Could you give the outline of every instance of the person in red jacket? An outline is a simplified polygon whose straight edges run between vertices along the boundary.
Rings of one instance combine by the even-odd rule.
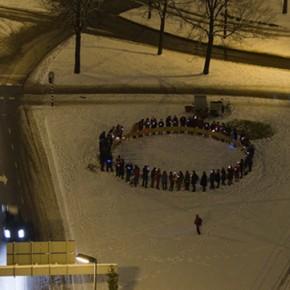
[[[156,189],[160,190],[160,181],[161,177],[162,173],[161,175],[161,171],[159,168],[156,172],[156,177],[155,175],[156,179]]]
[[[202,226],[202,221],[201,217],[197,214],[195,220],[194,219],[194,223],[196,226],[196,230],[198,235],[199,235],[201,234],[200,229],[201,224]]]

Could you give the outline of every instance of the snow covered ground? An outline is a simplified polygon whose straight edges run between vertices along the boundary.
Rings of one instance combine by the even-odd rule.
[[[277,26],[275,30],[270,30],[267,32],[272,34],[272,38],[249,38],[245,39],[241,42],[231,39],[223,41],[228,47],[235,48],[240,50],[253,51],[261,53],[280,55],[288,58],[290,54],[288,42],[290,30],[289,14],[282,14],[282,1],[276,0],[267,0],[264,4],[271,7],[271,10],[274,16],[270,23]],[[147,19],[148,9],[143,7],[138,8],[129,10],[121,14],[122,17],[149,27],[159,30],[160,24],[160,17],[154,9],[152,12],[152,19]],[[180,19],[176,17],[172,16],[170,16],[168,12],[165,25],[165,31],[174,35],[179,35],[188,38],[198,39],[198,36],[192,36],[192,26],[183,23],[181,30],[180,25]],[[215,44],[223,45],[221,39],[215,37]]]
[[[0,0],[0,7],[4,7],[17,9],[33,11],[46,11],[45,7],[44,9],[44,4],[47,4],[48,1],[46,0]]]
[[[276,132],[275,137],[255,141],[256,154],[253,172],[238,183],[204,193],[200,189],[195,193],[183,191],[161,191],[154,189],[134,188],[109,173],[98,171],[93,173],[86,169],[89,163],[97,164],[98,136],[104,130],[108,131],[113,125],[122,124],[127,131],[135,121],[147,116],[165,117],[169,114],[180,114],[184,111],[182,103],[174,104],[177,96],[166,96],[168,105],[163,103],[165,96],[159,96],[146,102],[147,95],[135,102],[127,96],[115,96],[119,101],[105,104],[57,105],[52,109],[48,106],[31,107],[33,117],[38,125],[39,138],[45,147],[50,158],[50,165],[57,190],[58,201],[63,215],[67,238],[76,240],[77,251],[96,257],[100,263],[115,262],[119,264],[120,282],[120,289],[222,289],[289,289],[289,278],[286,274],[289,268],[290,225],[289,214],[290,207],[289,194],[289,102],[285,101],[256,99],[242,97],[233,99],[235,110],[231,118],[258,120],[271,123]],[[116,149],[124,158],[138,164],[141,168],[146,164],[168,170],[196,169],[200,176],[202,169],[207,170],[220,168],[236,161],[240,157],[240,152],[211,139],[206,140],[198,136],[178,135],[162,135],[129,140]],[[193,222],[196,213],[201,215],[204,221],[201,237],[196,234]],[[72,289],[90,289],[89,283],[86,288],[77,285]],[[99,289],[106,289],[105,284],[99,281]]]
[[[289,100],[259,99],[248,97],[229,97],[235,108],[230,118],[248,119],[271,123],[276,132],[274,137],[255,141],[256,153],[254,169],[251,174],[236,184],[204,193],[198,188],[197,192],[175,191],[171,192],[153,189],[133,188],[110,173],[98,171],[94,174],[87,169],[89,163],[98,164],[98,137],[103,130],[108,131],[113,125],[122,124],[128,133],[134,123],[145,117],[165,118],[168,114],[184,115],[184,105],[193,102],[193,95],[116,95],[73,95],[69,96],[55,95],[55,108],[50,108],[50,96],[40,96],[45,105],[32,107],[29,116],[36,121],[38,136],[47,152],[57,191],[59,206],[64,209],[62,213],[67,238],[76,240],[77,251],[96,257],[100,263],[115,262],[119,265],[120,289],[148,290],[173,289],[289,289],[289,247],[290,238],[289,215],[290,206],[289,199]],[[31,77],[41,83],[46,83],[46,72],[53,70],[57,73],[57,84],[71,85],[80,84],[115,85],[118,81],[124,85],[137,84],[142,85],[175,85],[168,74],[173,74],[185,86],[189,71],[182,71],[181,59],[186,55],[168,52],[161,59],[150,53],[154,48],[121,41],[99,38],[94,40],[84,34],[83,65],[83,74],[74,77],[69,55],[73,50],[73,42],[69,41],[44,61]],[[117,147],[114,156],[119,153],[127,160],[138,164],[141,168],[146,164],[168,170],[196,170],[200,176],[202,170],[217,169],[239,160],[240,152],[211,139],[205,140],[197,136],[179,135],[169,135],[132,139]],[[269,93],[278,90],[289,92],[289,77],[287,71],[213,61],[214,68],[212,75],[204,80],[204,86],[216,79],[216,85],[225,86],[232,82],[241,87],[266,85],[270,80]],[[193,220],[197,213],[203,217],[202,235],[198,236],[195,231]],[[87,287],[76,284],[74,289],[88,289],[92,284],[86,283]],[[106,289],[106,282],[99,281],[99,289]],[[228,73],[232,64],[236,67],[236,72]],[[95,55],[93,43],[97,43],[99,49]],[[218,100],[218,96],[209,96],[209,100]],[[280,75],[281,88],[276,86]],[[276,74],[278,80],[271,82]],[[74,101],[70,106],[68,100]],[[242,75],[243,68],[247,73]]]
[[[290,263],[289,175],[290,169],[289,140],[289,100],[261,99],[246,97],[229,97],[235,108],[233,114],[227,119],[218,119],[224,121],[235,118],[261,121],[271,123],[276,132],[273,137],[254,141],[256,151],[253,172],[238,183],[203,193],[198,187],[197,192],[177,191],[171,192],[148,188],[133,187],[109,173],[98,171],[94,173],[86,169],[89,163],[98,164],[98,136],[103,130],[108,131],[113,125],[122,124],[127,133],[135,122],[147,117],[165,118],[169,114],[184,115],[184,106],[194,101],[192,95],[88,95],[81,99],[79,95],[65,96],[55,95],[55,106],[50,108],[50,96],[39,96],[45,103],[41,106],[30,106],[28,116],[32,122],[23,121],[24,130],[33,130],[35,136],[45,148],[55,186],[59,207],[63,209],[62,214],[66,237],[76,241],[77,252],[97,257],[99,263],[118,262],[120,278],[120,289],[133,290],[185,290],[192,289],[227,290],[290,289],[289,273]],[[112,86],[117,84],[148,86],[185,86],[193,83],[197,86],[237,86],[256,89],[263,87],[273,95],[277,92],[289,93],[289,71],[241,65],[219,61],[212,61],[212,73],[208,76],[201,76],[202,59],[166,51],[163,57],[154,56],[156,48],[84,35],[82,55],[82,74],[74,76],[72,62],[73,44],[71,40],[57,49],[43,61],[29,80],[46,85],[48,72],[52,70],[56,72],[56,84],[71,86],[75,84]],[[119,153],[127,160],[138,164],[141,168],[146,164],[170,170],[196,169],[200,176],[202,170],[218,169],[240,159],[240,152],[212,139],[204,139],[198,136],[178,135],[162,135],[128,140],[116,149],[115,155]],[[202,236],[197,236],[193,222],[196,213],[203,217]],[[85,280],[84,284],[72,283],[68,289],[91,289],[92,284]],[[107,289],[106,282],[99,278],[98,289]],[[16,290],[31,289],[18,283]],[[52,289],[64,289],[50,281]],[[45,202],[45,188],[40,192]],[[209,101],[220,98],[209,95]],[[78,101],[71,104],[67,100]]]

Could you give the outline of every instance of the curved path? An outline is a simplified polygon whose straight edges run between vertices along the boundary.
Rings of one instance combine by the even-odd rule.
[[[123,18],[119,16],[119,14],[129,9],[135,8],[139,6],[134,1],[114,0],[116,1],[108,0],[103,7],[103,12],[97,12],[93,17],[89,23],[89,27],[98,29],[97,34],[107,36],[143,43],[149,44],[157,47],[159,35],[158,31]],[[214,46],[212,58],[218,59],[222,59],[230,61],[277,68],[290,69],[290,65],[289,58],[266,54],[256,53],[226,48],[219,46]],[[167,33],[165,33],[164,40],[164,48],[177,51],[201,56],[205,56],[206,49],[206,45]],[[95,33],[91,31],[87,31],[87,33]]]

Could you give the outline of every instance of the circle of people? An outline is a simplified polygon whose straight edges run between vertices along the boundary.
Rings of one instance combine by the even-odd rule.
[[[169,114],[164,123],[162,118],[158,123],[156,118],[150,118],[142,119],[133,126],[133,132],[136,132],[138,137],[142,137],[143,134],[148,135],[148,130],[159,127],[165,129],[157,134],[171,133],[170,127],[187,127],[204,129],[203,136],[208,139],[209,135],[208,131],[215,132],[219,132],[223,135],[231,138],[234,147],[239,142],[243,148],[244,156],[234,166],[230,165],[227,168],[213,169],[207,174],[204,170],[200,176],[193,169],[190,173],[189,170],[176,172],[172,171],[168,172],[156,167],[150,168],[147,164],[141,169],[138,165],[130,162],[125,163],[124,159],[119,156],[113,161],[112,149],[114,142],[117,144],[124,138],[124,128],[120,125],[114,126],[106,133],[104,130],[99,137],[100,163],[101,171],[114,172],[116,176],[124,180],[131,185],[136,187],[140,184],[145,188],[153,188],[172,191],[175,190],[179,191],[183,189],[195,192],[199,184],[204,193],[208,187],[211,189],[219,188],[220,186],[231,185],[241,179],[252,170],[255,148],[246,135],[242,132],[238,133],[236,129],[231,127],[227,124],[214,121],[210,123],[196,116],[186,117],[182,115],[179,119],[176,115],[172,118]],[[180,133],[186,132],[181,128]],[[188,133],[193,135],[193,132]]]

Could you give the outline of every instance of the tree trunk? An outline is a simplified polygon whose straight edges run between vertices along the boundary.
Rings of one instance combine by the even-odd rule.
[[[75,74],[79,74],[80,72],[80,59],[81,43],[81,31],[79,30],[76,31],[75,46],[75,61],[74,72]]]
[[[283,14],[287,14],[288,10],[288,0],[283,0]]]
[[[203,74],[207,75],[208,73],[209,75],[209,70],[211,58],[213,46],[213,38],[214,40],[213,34],[210,34],[208,37],[208,42],[207,46],[206,57],[204,67]]]
[[[147,19],[151,19],[152,15],[152,0],[148,0],[148,14]]]
[[[165,20],[167,9],[168,0],[165,0],[164,2],[164,6],[162,11],[160,27],[159,36],[158,54],[159,55],[161,55],[163,51],[163,41],[165,26]]]
[[[227,35],[227,25],[228,15],[228,11],[227,2],[225,2],[224,13],[224,28],[223,35],[223,39],[226,39]]]
[[[76,34],[75,43],[75,63],[74,72],[75,74],[79,74],[80,72],[80,59],[81,41],[81,33],[82,29],[81,22],[81,0],[78,0],[76,4],[76,10],[75,29],[75,36]]]
[[[206,55],[206,56],[203,73],[204,74],[206,75],[209,74],[209,70],[212,53],[213,46],[214,40],[214,24],[215,18],[213,13],[211,13],[209,21],[209,25],[208,40]]]

